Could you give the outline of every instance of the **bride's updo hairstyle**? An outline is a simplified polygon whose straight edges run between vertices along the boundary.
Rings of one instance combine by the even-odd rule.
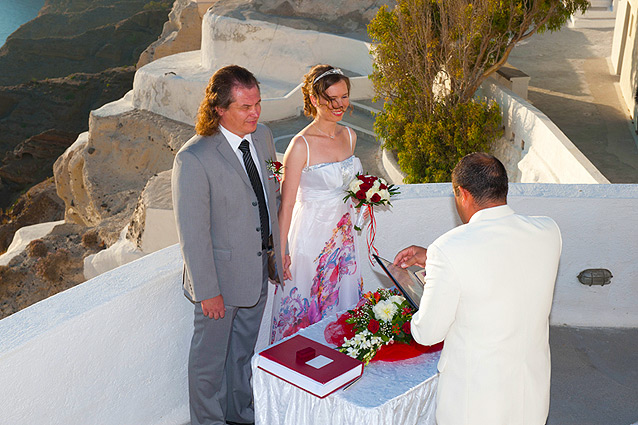
[[[326,93],[327,89],[334,84],[342,80],[346,82],[348,93],[350,93],[351,84],[349,78],[343,74],[341,70],[325,64],[320,64],[313,67],[304,77],[302,89],[304,100],[304,115],[315,118],[317,111],[312,104],[310,97],[311,95],[318,99],[322,98],[327,101],[330,107],[330,101],[329,97]]]

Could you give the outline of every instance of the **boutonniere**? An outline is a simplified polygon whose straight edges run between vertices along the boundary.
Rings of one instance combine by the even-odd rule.
[[[267,168],[271,175],[269,178],[274,178],[278,181],[276,182],[281,182],[284,167],[282,163],[278,161],[274,161],[269,159],[270,160],[266,160],[266,162]]]

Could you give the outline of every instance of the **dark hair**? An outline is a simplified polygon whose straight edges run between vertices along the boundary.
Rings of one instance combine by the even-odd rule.
[[[508,190],[508,180],[507,173],[503,164],[495,157],[486,153],[480,152],[476,152],[467,155],[461,159],[455,167],[452,173],[452,181],[455,194],[458,194],[458,186],[462,187],[470,193],[474,198],[478,205],[481,205],[491,201],[506,201]]]
[[[205,97],[199,107],[196,125],[196,134],[208,136],[215,134],[219,128],[220,117],[217,113],[216,108],[228,109],[231,103],[235,101],[232,96],[233,89],[236,87],[252,88],[259,85],[259,83],[253,74],[246,69],[237,65],[230,65],[217,70],[210,79],[205,91]]]
[[[312,104],[309,96],[313,96],[317,99],[322,98],[329,102],[330,102],[330,97],[325,93],[328,88],[342,80],[346,82],[348,93],[350,93],[351,86],[349,78],[345,75],[336,73],[327,75],[320,78],[319,80],[315,81],[321,75],[330,70],[335,69],[332,65],[321,64],[319,65],[315,65],[308,73],[304,75],[302,90],[304,101],[304,115],[311,117],[315,117],[317,113],[316,109]]]

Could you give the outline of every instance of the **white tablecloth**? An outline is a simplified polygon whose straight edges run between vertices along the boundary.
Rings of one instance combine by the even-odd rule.
[[[440,352],[427,353],[415,358],[397,362],[371,362],[364,369],[362,378],[347,390],[340,389],[322,400],[281,380],[258,368],[259,354],[255,355],[252,360],[254,403],[255,407],[255,423],[259,425],[309,424],[326,425],[387,425],[391,424],[412,425],[435,425],[435,396],[438,380],[437,365]],[[336,319],[332,316],[299,332],[306,337],[327,345],[323,334],[325,326]]]

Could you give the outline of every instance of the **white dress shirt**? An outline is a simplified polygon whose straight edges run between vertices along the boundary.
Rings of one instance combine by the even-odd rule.
[[[220,124],[219,128],[222,134],[223,134],[233,150],[236,154],[243,169],[247,174],[243,158],[243,152],[238,148],[243,140],[247,140],[249,143],[250,151],[253,161],[255,164],[262,183],[262,190],[265,186],[265,184],[256,150],[253,144],[251,134],[247,134],[242,138],[226,129]],[[267,204],[268,200],[266,191],[264,190],[264,196]],[[270,218],[270,213],[268,210],[270,224],[272,225],[272,221]]]

